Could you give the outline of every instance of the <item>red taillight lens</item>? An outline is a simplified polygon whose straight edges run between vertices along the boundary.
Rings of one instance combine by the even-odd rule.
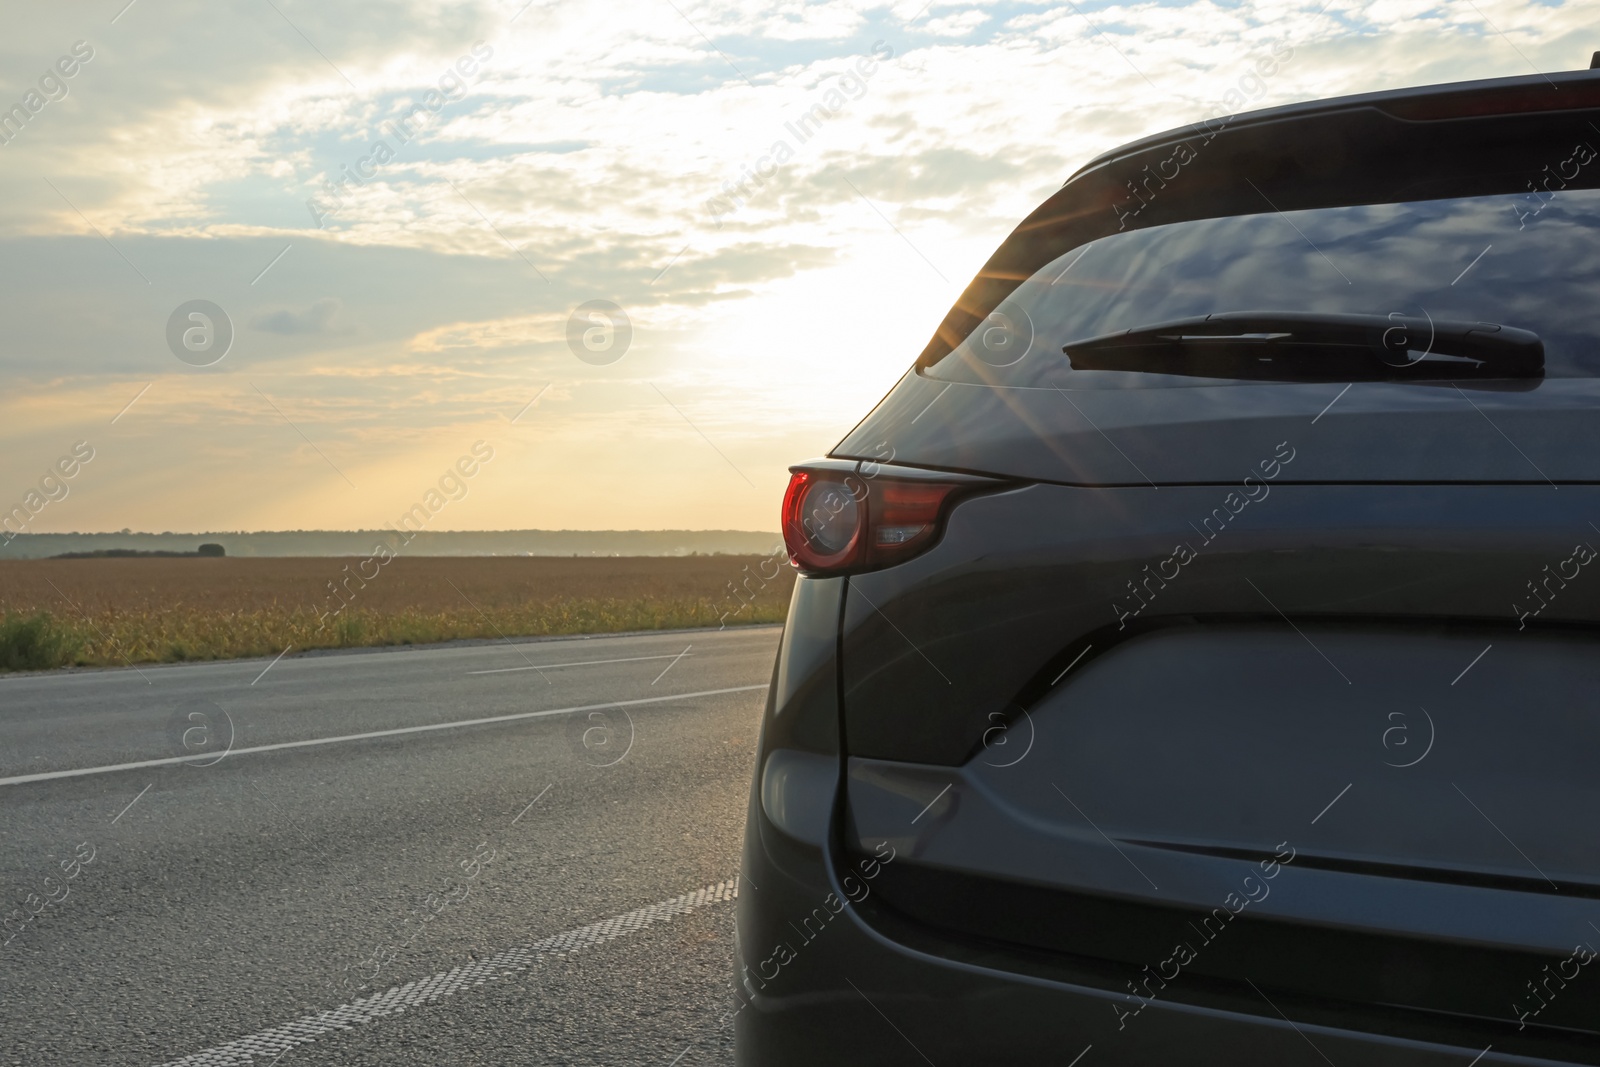
[[[891,565],[918,554],[934,542],[945,504],[961,484],[864,476],[830,470],[812,471],[794,470],[783,504],[783,533],[791,561],[802,573],[817,575],[849,573]]]
[[[944,501],[957,487],[952,484],[882,480],[871,487],[873,502],[871,528],[875,555],[901,558],[920,550],[917,546],[935,533]]]
[[[865,515],[861,482],[855,476],[795,471],[783,502],[783,533],[792,564],[807,574],[848,569],[860,554]]]

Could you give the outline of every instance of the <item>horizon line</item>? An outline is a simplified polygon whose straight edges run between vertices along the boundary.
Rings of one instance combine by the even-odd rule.
[[[396,532],[391,526],[348,529],[334,529],[326,528],[240,531],[137,531],[129,529],[102,531],[23,532],[12,534],[12,539],[43,537],[147,536],[164,537],[259,536],[298,534],[336,534],[347,535]],[[725,534],[780,537],[779,531],[745,530],[726,528],[691,529],[687,528],[630,529],[612,528],[579,529],[575,528],[547,529],[525,528],[410,531],[413,537],[429,534],[471,535],[480,534]]]

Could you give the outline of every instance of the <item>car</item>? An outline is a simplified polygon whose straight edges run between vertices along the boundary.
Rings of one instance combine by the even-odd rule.
[[[734,1021],[739,1064],[1448,1065],[1600,1062],[1600,766],[1600,427],[1600,72],[1574,71],[1387,91],[1259,110],[1144,138],[1092,160],[1003,241],[894,389],[824,458],[793,467],[781,521],[797,580],[762,724],[738,897]]]

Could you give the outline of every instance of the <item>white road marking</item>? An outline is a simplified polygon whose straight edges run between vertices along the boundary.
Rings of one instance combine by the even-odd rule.
[[[261,745],[231,750],[233,756],[380,738],[592,711],[754,691],[768,689],[767,683],[655,697],[615,701],[586,705],[368,732],[356,734]],[[5,786],[115,772],[148,767],[172,765],[193,760],[192,755],[163,758],[110,765],[0,778],[0,786]]]
[[[675,918],[702,907],[736,899],[738,890],[738,877],[705,888],[509,950],[310,1015],[165,1063],[159,1067],[233,1067],[280,1056],[289,1049],[316,1041],[320,1037],[458,993],[471,986],[508,977],[551,956],[571,954]]]
[[[580,661],[564,663],[544,664],[505,668],[478,670],[464,672],[470,675],[480,675],[561,668],[615,663],[636,662],[677,658],[670,654],[633,657],[627,657],[587,661]]]
[[[311,650],[296,662],[298,669],[321,668],[336,669],[342,665],[370,663],[369,656],[392,655],[401,657],[407,663],[438,656],[454,656],[466,651],[476,651],[493,646],[443,643],[435,646],[380,646],[334,650]],[[671,631],[640,631],[611,634],[583,634],[533,638],[513,639],[515,647],[552,645],[558,642],[601,642],[658,638],[676,633],[685,634],[704,633],[725,635],[727,642],[734,643],[732,638],[757,638],[782,629],[782,623],[753,623],[722,630],[710,626]],[[100,681],[115,685],[122,685],[121,672],[125,667],[65,670],[55,673],[0,673],[0,685],[22,687],[41,682],[56,684],[84,681]],[[210,671],[235,671],[251,667],[264,656],[245,659],[161,664],[147,663],[144,667],[156,676],[167,674],[179,676]]]

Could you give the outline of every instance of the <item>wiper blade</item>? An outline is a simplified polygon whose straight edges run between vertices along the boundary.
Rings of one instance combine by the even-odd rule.
[[[1456,381],[1543,378],[1545,346],[1535,332],[1499,324],[1396,315],[1387,316],[1263,311],[1224,313],[1181,319],[1076,341],[1062,347],[1073,369],[1134,371],[1198,377],[1276,381]]]

